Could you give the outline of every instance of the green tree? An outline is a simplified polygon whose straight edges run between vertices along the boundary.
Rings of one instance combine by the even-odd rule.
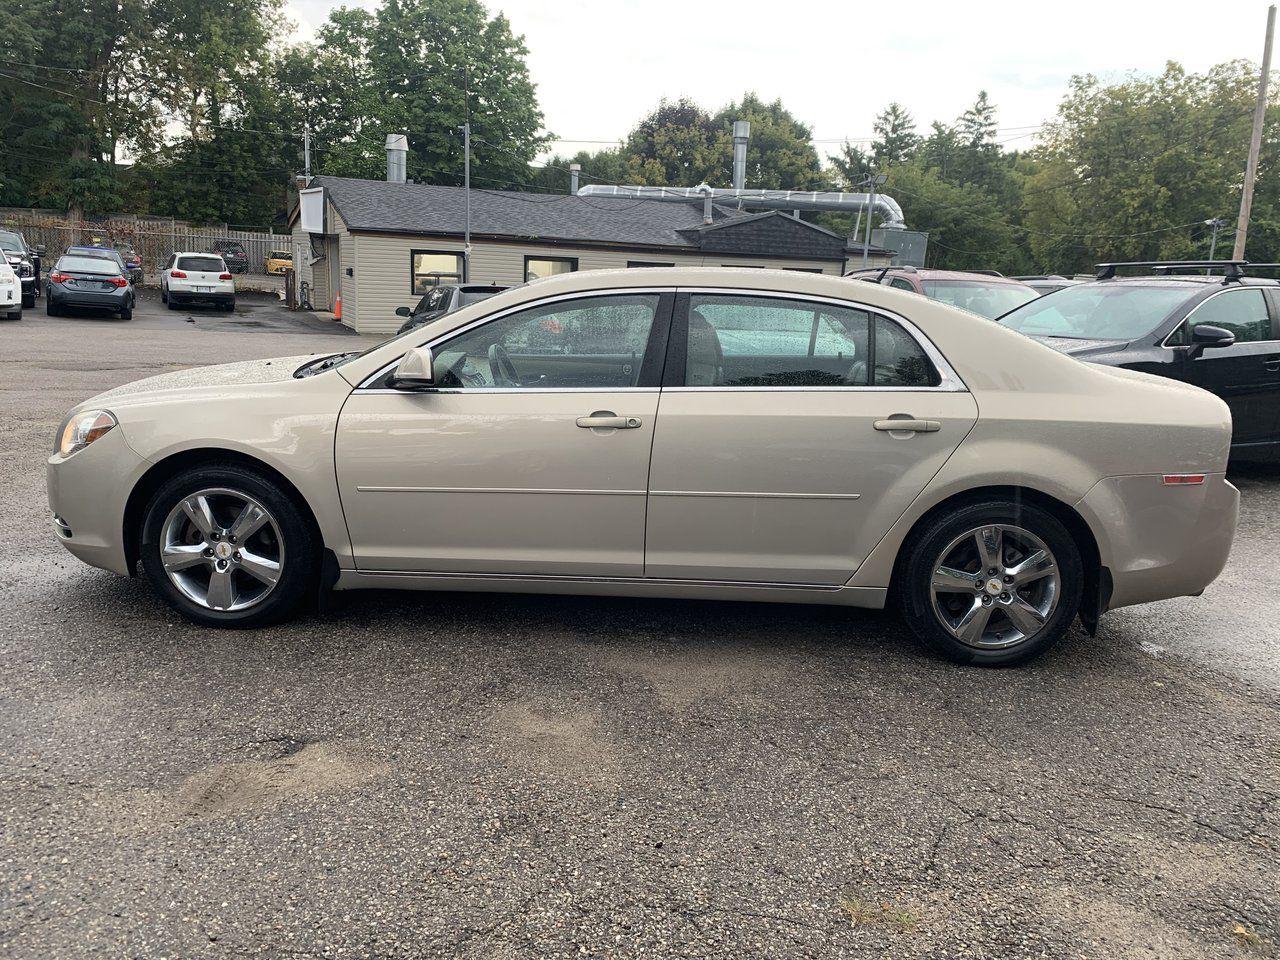
[[[628,179],[635,183],[665,186],[695,186],[701,183],[723,183],[723,164],[728,134],[719,128],[708,112],[691,100],[683,98],[674,102],[662,100],[654,110],[640,121],[625,139],[622,152]]]
[[[883,172],[893,166],[909,160],[919,146],[920,138],[915,132],[915,123],[909,111],[899,103],[893,101],[877,117],[873,127],[876,137],[871,146],[873,162],[876,169]]]
[[[831,184],[823,169],[820,157],[812,144],[812,129],[797,118],[778,100],[767,103],[749,91],[738,101],[726,105],[711,118],[717,134],[716,145],[720,160],[709,183],[715,186],[730,186],[732,182],[732,122],[743,118],[751,122],[751,134],[747,152],[746,187],[762,189],[817,190],[827,188]]]
[[[1032,250],[1040,264],[1059,270],[1081,270],[1100,260],[1156,259],[1206,255],[1209,235],[1202,220],[1231,214],[1237,208],[1257,78],[1253,65],[1239,61],[1219,65],[1202,74],[1191,74],[1173,62],[1155,77],[1137,76],[1107,85],[1092,75],[1074,77],[1053,122],[1047,126],[1034,153],[1041,169],[1024,186],[1023,201]],[[1250,232],[1249,257],[1272,261],[1278,193],[1273,174],[1280,168],[1280,144],[1272,131],[1264,140],[1254,212],[1259,229]],[[1233,236],[1229,229],[1220,240],[1219,252],[1228,250]],[[1277,112],[1269,107],[1267,130],[1276,131]]]

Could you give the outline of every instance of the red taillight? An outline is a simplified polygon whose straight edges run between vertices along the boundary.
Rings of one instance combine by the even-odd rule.
[[[1195,485],[1204,484],[1206,477],[1204,474],[1178,474],[1174,475],[1163,475],[1162,482],[1166,485]]]
[[[233,279],[232,273],[223,273],[219,275],[219,280],[229,280]]]
[[[49,278],[52,283],[61,283],[70,278],[69,275],[54,271],[51,273]]]
[[[186,279],[187,277],[186,273],[182,271],[178,270],[171,270],[169,274],[171,278],[182,279]]]
[[[112,278],[109,278],[109,282],[114,286],[120,288],[128,285],[128,280],[122,277],[116,277]]]

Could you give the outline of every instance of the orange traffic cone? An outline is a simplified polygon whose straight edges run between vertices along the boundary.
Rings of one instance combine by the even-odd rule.
[[[341,320],[342,316],[342,295],[340,290],[335,294],[335,299],[333,313],[335,320]]]

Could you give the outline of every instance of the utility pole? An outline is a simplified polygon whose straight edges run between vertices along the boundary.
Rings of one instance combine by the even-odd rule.
[[[311,178],[311,159],[310,136],[309,125],[304,123],[303,141],[304,139],[304,176],[308,185]]]
[[[1227,225],[1228,221],[1222,218],[1213,218],[1208,220],[1204,221],[1204,225],[1211,227],[1211,243],[1209,257],[1210,260],[1215,259],[1217,241],[1220,228]]]
[[[470,163],[471,150],[470,145],[470,125],[468,121],[460,126],[464,137],[464,183],[465,205],[464,256],[464,282],[470,282],[471,232]]]
[[[869,261],[869,249],[875,200],[877,188],[887,180],[886,175],[873,173],[870,177],[870,191],[865,230],[862,258],[862,268],[867,269]]]
[[[1269,6],[1260,80],[1254,114],[1250,145],[1243,187],[1233,254],[1233,259],[1239,261],[1244,259],[1246,242],[1265,115],[1276,13],[1276,5]]]

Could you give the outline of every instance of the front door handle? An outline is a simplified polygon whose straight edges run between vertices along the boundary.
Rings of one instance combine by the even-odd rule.
[[[588,416],[576,418],[576,424],[579,428],[594,429],[633,429],[638,428],[643,424],[639,418],[618,416],[610,411],[597,411]]]
[[[941,428],[941,422],[936,420],[900,418],[889,418],[874,421],[873,426],[877,431],[894,432],[938,432]]]
[[[1264,369],[1268,372],[1280,372],[1280,359],[1272,359],[1264,362]]]

